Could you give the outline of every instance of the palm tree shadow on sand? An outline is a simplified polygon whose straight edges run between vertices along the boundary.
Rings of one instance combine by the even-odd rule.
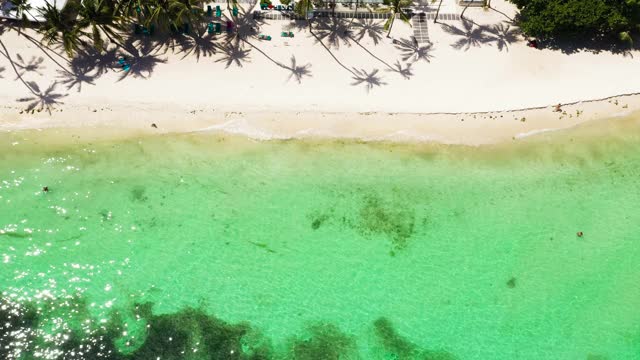
[[[225,68],[229,68],[231,65],[235,65],[241,68],[246,62],[250,62],[250,53],[251,49],[245,49],[242,42],[238,41],[230,41],[220,47],[223,54],[221,58],[216,60],[216,62],[225,62]]]
[[[54,82],[45,90],[43,92],[35,82],[28,82],[34,96],[17,99],[18,102],[24,103],[28,103],[25,111],[40,111],[44,110],[51,114],[51,109],[52,111],[56,105],[64,104],[59,100],[67,96],[67,94],[56,93],[55,89],[58,83]]]
[[[344,21],[338,18],[322,18],[315,21],[314,31],[315,35],[311,35],[316,38],[316,42],[324,41],[327,48],[332,48],[339,49],[340,45],[351,46],[350,42],[351,38],[348,29],[348,24]]]
[[[197,34],[189,38],[188,43],[182,47],[182,51],[184,54],[182,57],[183,59],[191,55],[195,56],[197,61],[199,61],[200,57],[210,57],[214,56],[217,52],[218,48],[216,42],[216,37],[206,33],[201,35]]]
[[[128,71],[122,70],[118,82],[128,77],[139,78],[146,79],[151,76],[157,65],[168,62],[166,58],[162,58],[157,54],[153,52],[153,48],[149,47],[150,48],[141,47],[132,56],[132,58],[127,58],[127,62],[131,65]],[[116,62],[117,57],[111,61]]]
[[[521,33],[519,29],[506,22],[498,24],[494,24],[493,26],[487,28],[487,30],[491,36],[489,40],[495,42],[498,49],[500,51],[504,50],[509,51],[509,45],[520,40],[520,35]]]
[[[396,73],[400,75],[405,79],[409,79],[414,75],[411,66],[412,68],[412,63],[407,63],[404,67],[400,61],[396,61],[396,63],[388,69],[385,71]]]
[[[472,47],[479,47],[484,44],[488,44],[492,38],[484,33],[488,30],[485,27],[477,26],[471,21],[466,19],[461,19],[461,27],[457,27],[449,24],[440,24],[444,31],[452,35],[459,37],[459,39],[451,45],[454,49],[467,51]]]
[[[4,78],[3,77],[2,73],[7,69],[4,67],[0,67],[0,78]]]
[[[77,55],[71,62],[69,71],[57,69],[59,82],[67,87],[67,91],[77,87],[77,92],[81,92],[83,84],[93,85],[98,73],[94,65]]]
[[[365,85],[367,92],[369,92],[375,87],[379,87],[386,84],[378,74],[380,69],[374,69],[368,73],[366,70],[362,69],[353,68],[353,75],[352,79],[355,80],[350,84],[353,86]]]
[[[287,82],[294,78],[300,85],[303,78],[312,76],[310,70],[311,64],[309,63],[303,65],[299,65],[296,60],[295,55],[292,55],[290,59],[290,65],[286,65],[274,59],[270,56],[263,50],[257,46],[247,39],[245,39],[241,42],[245,43],[257,51],[274,64],[279,67],[285,69],[289,71],[289,75],[287,79]]]
[[[415,42],[410,39],[400,39],[396,40],[394,46],[400,51],[401,55],[401,59],[406,62],[416,62],[422,60],[428,62],[430,62],[433,57],[432,53],[433,49],[433,44],[429,43],[424,45],[421,45]]]
[[[373,41],[374,45],[378,45],[382,38],[384,29],[383,22],[377,21],[372,20],[374,19],[363,19],[359,21],[355,21],[352,25],[356,30],[355,38],[360,42],[366,35]]]
[[[29,61],[25,61],[20,54],[16,54],[16,59],[17,59],[14,63],[19,72],[19,76],[23,76],[27,73],[33,72],[41,76],[44,74],[39,71],[43,66],[44,58],[40,57],[32,56]],[[16,80],[19,78],[17,76]]]
[[[311,77],[311,73],[310,69],[311,65],[310,63],[303,65],[298,65],[296,59],[294,55],[292,55],[290,61],[291,61],[289,66],[284,67],[290,71],[289,77],[288,75],[287,81],[294,79],[300,84],[302,79],[305,77]]]

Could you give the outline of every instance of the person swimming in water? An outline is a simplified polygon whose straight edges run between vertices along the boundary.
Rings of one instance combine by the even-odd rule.
[[[49,190],[48,186],[44,186],[42,189],[43,192],[48,192]]]
[[[582,231],[578,231],[577,234],[578,237],[583,237],[583,235],[584,235]]]

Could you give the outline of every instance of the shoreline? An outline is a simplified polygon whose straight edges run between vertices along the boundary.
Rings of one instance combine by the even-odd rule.
[[[239,111],[179,106],[174,105],[111,103],[101,108],[85,104],[68,105],[49,114],[45,111],[25,114],[16,106],[5,106],[1,109],[0,132],[14,132],[23,130],[68,129],[96,130],[103,133],[105,128],[111,128],[113,132],[126,136],[131,134],[216,133],[242,136],[258,141],[304,139],[351,140],[369,142],[379,141],[481,146],[526,139],[536,135],[568,129],[598,120],[627,116],[640,111],[640,93],[635,93],[563,104],[561,113],[554,111],[554,106],[484,112],[436,113],[364,112],[326,112],[304,111],[294,112],[272,111]]]
[[[504,143],[551,131],[570,128],[593,120],[626,115],[640,111],[640,90],[636,80],[640,73],[637,51],[627,54],[579,52],[567,54],[547,49],[531,49],[518,31],[505,24],[503,14],[471,8],[466,13],[469,23],[451,20],[436,24],[425,22],[429,41],[413,46],[414,27],[397,24],[388,38],[381,21],[361,19],[353,23],[353,36],[342,37],[333,29],[341,24],[329,20],[313,22],[312,32],[305,22],[271,20],[258,24],[260,33],[274,35],[273,41],[261,41],[252,35],[229,44],[227,36],[185,36],[183,45],[168,46],[159,39],[128,38],[138,53],[132,60],[131,71],[125,72],[115,66],[119,48],[112,44],[107,52],[96,54],[88,52],[70,61],[58,48],[45,47],[10,30],[1,35],[8,52],[0,54],[0,131],[53,128],[76,128],[108,133],[137,132],[144,134],[163,133],[216,132],[240,135],[257,140],[316,139],[350,139],[364,141],[423,142],[474,145]],[[495,0],[494,5],[506,14],[515,14],[515,7],[503,0]],[[464,37],[469,27],[487,41],[480,42]],[[282,31],[295,31],[295,38],[276,37]],[[462,9],[454,5],[444,12],[455,13]],[[23,33],[38,39],[33,30],[25,29]],[[552,111],[561,102],[564,114]]]

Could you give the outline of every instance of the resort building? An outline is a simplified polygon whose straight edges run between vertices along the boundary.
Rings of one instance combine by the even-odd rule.
[[[44,8],[47,3],[61,10],[66,4],[67,0],[27,0],[31,10],[25,11],[24,15],[28,21],[41,22],[45,21],[40,15],[39,8]],[[0,0],[0,18],[16,19],[22,19],[23,15],[19,9],[14,4],[11,0]]]

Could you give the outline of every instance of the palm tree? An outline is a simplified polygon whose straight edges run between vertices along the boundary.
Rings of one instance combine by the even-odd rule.
[[[60,42],[62,45],[67,55],[71,58],[78,49],[80,44],[83,44],[81,37],[85,35],[73,22],[66,18],[64,14],[55,6],[55,0],[54,0],[53,5],[45,1],[45,6],[37,9],[44,21],[38,30],[43,36],[43,41],[48,45]]]
[[[307,21],[309,26],[310,29],[311,27],[311,23],[309,17],[308,19],[308,14],[312,6],[312,0],[300,0],[295,3],[295,7],[294,10],[299,16],[303,17],[308,20]]]
[[[122,29],[120,25],[120,17],[116,14],[116,10],[112,3],[105,0],[83,0],[79,9],[79,13],[80,19],[77,25],[80,29],[91,28],[91,39],[96,50],[101,51],[104,47],[104,42],[102,38],[103,33],[112,43],[116,44],[123,49],[125,47],[119,42],[121,38],[120,33]]]
[[[170,11],[170,0],[141,0],[139,5],[141,8],[141,16],[144,20],[143,22],[144,26],[149,27],[152,25],[156,25],[163,28],[168,29],[173,26],[177,26],[175,23]]]
[[[28,12],[33,9],[28,0],[10,0],[11,4],[16,8],[17,12],[17,14],[20,18],[22,24],[20,25],[25,25],[28,23],[27,14],[32,15]],[[18,34],[21,34],[21,28],[19,25],[18,30]]]
[[[357,15],[359,4],[359,0],[356,0],[355,9],[353,16],[348,26],[350,29],[353,22]]]
[[[200,0],[170,0],[168,8],[174,23],[178,25],[186,22],[193,27],[194,23],[197,27],[199,33],[200,23],[202,22],[196,20],[200,19],[203,11],[202,5]]]
[[[390,0],[391,6],[387,8],[381,10],[380,12],[391,13],[389,19],[385,22],[384,29],[388,30],[387,37],[390,37],[391,30],[396,16],[399,14],[401,20],[406,23],[410,23],[410,17],[404,12],[403,8],[411,6],[413,0]]]

